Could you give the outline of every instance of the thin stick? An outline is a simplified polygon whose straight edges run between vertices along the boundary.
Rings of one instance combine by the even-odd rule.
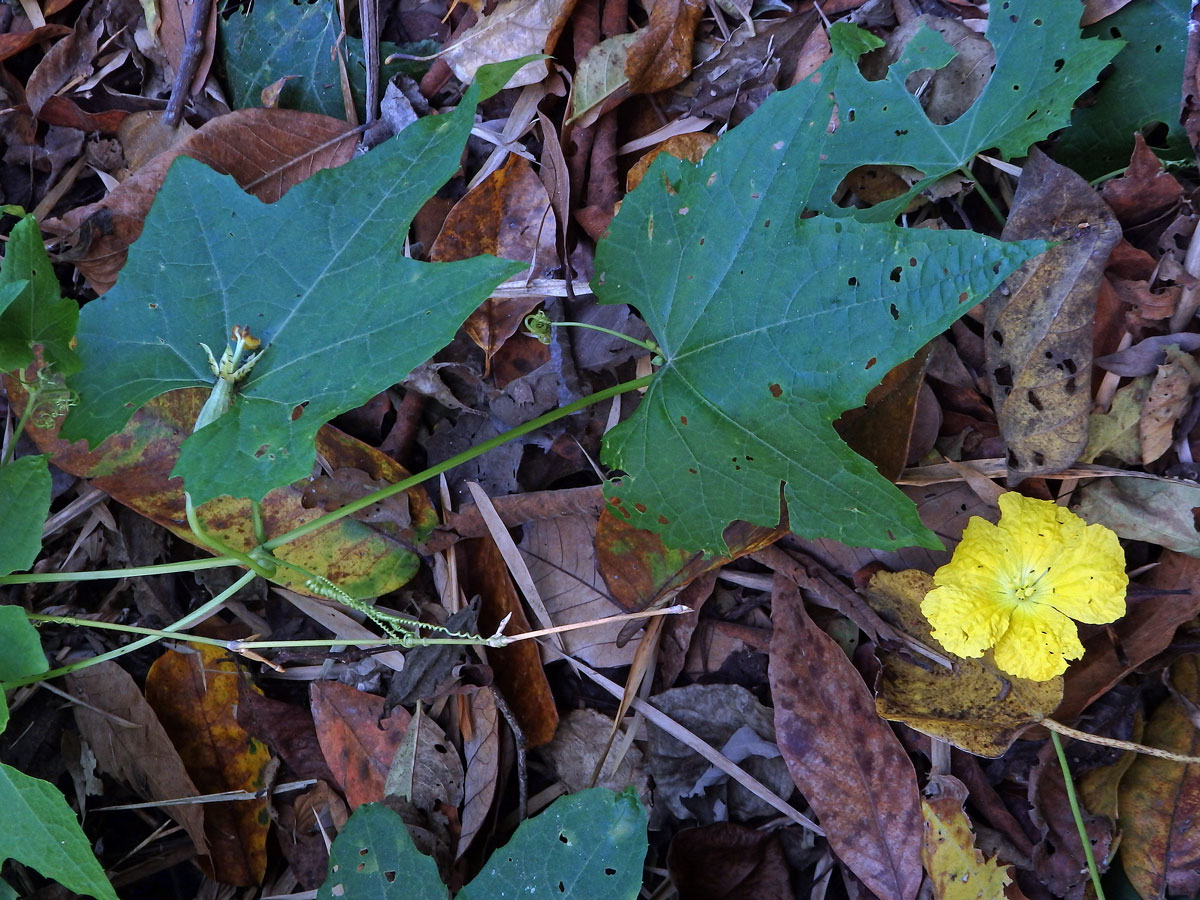
[[[185,43],[170,98],[163,116],[163,122],[173,128],[177,126],[182,115],[183,107],[190,95],[190,86],[205,50],[204,38],[212,8],[212,0],[196,0],[192,20],[186,35]]]

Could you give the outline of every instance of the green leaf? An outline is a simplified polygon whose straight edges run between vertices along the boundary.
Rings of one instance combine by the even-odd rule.
[[[361,38],[345,37],[338,44],[342,31],[334,3],[278,2],[257,4],[249,14],[236,13],[227,19],[219,19],[220,54],[224,63],[233,109],[261,106],[261,91],[285,76],[294,76],[281,91],[280,107],[345,118],[345,110],[339,66],[331,51],[336,45],[344,48],[351,92],[360,115],[364,110],[366,71]],[[429,40],[400,45],[383,42],[380,46],[381,61],[397,51],[412,56],[429,56],[440,50],[439,42]],[[380,66],[381,85],[399,73],[418,79],[428,70],[430,63],[404,60]]]
[[[76,301],[61,296],[61,289],[43,245],[40,230],[33,215],[26,215],[12,228],[0,267],[0,333],[0,371],[11,371],[28,366],[34,359],[32,348],[36,343],[42,345],[44,358],[60,374],[67,375],[77,370],[80,363],[69,345],[75,333],[79,310]],[[11,296],[12,285],[26,284],[15,296]]]
[[[1054,157],[1090,180],[1126,167],[1132,152],[1134,132],[1147,130],[1154,122],[1168,125],[1165,141],[1153,147],[1163,158],[1177,160],[1193,156],[1179,119],[1191,0],[1138,0],[1084,30],[1086,35],[1107,39],[1122,38],[1127,44],[1094,94],[1094,103],[1075,109],[1069,129],[1062,134],[1054,148]]]
[[[51,501],[51,480],[46,455],[30,455],[0,467],[0,510],[4,510],[4,539],[0,543],[0,576],[19,570],[27,570],[32,566],[41,548],[42,531]],[[0,663],[0,681],[4,678],[2,661]]]
[[[233,409],[185,441],[175,470],[198,505],[221,494],[258,499],[273,488],[308,476],[314,461],[313,438],[318,427],[343,411],[359,406],[445,346],[468,315],[505,279],[528,265],[483,256],[455,263],[422,263],[403,257],[403,241],[414,214],[455,171],[473,121],[478,87],[472,86],[453,113],[421,119],[388,143],[340,168],[318,172],[270,207],[241,192],[233,181],[184,156],[174,162],[115,288],[82,310],[78,343],[85,370],[72,381],[81,402],[67,418],[61,435],[68,440],[86,438],[92,446],[123,427],[135,409],[162,392],[214,381],[201,342],[220,354],[234,325],[247,325],[266,350],[238,390]]]
[[[642,884],[642,867],[647,848],[646,814],[632,788],[618,794],[600,787],[557,799],[539,816],[522,822],[510,842],[495,852],[478,876],[458,893],[457,900],[562,900],[634,900]],[[416,849],[400,816],[381,804],[366,804],[356,809],[331,846],[328,876],[318,891],[318,900],[350,897],[356,900],[383,900],[401,895],[407,900],[445,900],[448,894],[433,860]]]
[[[559,900],[565,896],[577,900],[632,900],[639,895],[647,846],[646,829],[647,817],[632,787],[619,794],[603,788],[595,788],[560,798],[537,817],[522,822],[509,843],[495,852],[482,871],[457,896],[457,900]]]
[[[909,199],[935,179],[967,165],[977,153],[994,149],[1006,158],[1024,156],[1029,146],[1067,124],[1075,99],[1092,85],[1098,72],[1119,52],[1122,42],[1080,38],[1078,3],[1059,0],[1000,0],[991,5],[986,36],[996,49],[997,63],[990,80],[974,104],[958,119],[942,126],[932,123],[904,82],[910,73],[927,68],[941,68],[954,56],[940,36],[927,28],[917,34],[883,80],[868,82],[857,69],[858,56],[878,43],[853,25],[838,22],[829,31],[835,55],[813,77],[836,98],[838,129],[828,137],[809,206],[828,212],[837,211],[830,198],[846,174],[860,165],[902,164],[921,170],[927,177],[903,197],[854,214],[862,220],[889,221],[905,209]]]
[[[39,634],[30,622],[21,607],[12,605],[0,605],[0,644],[5,648],[0,657],[0,683],[48,671],[49,666],[41,646]]]
[[[14,859],[63,885],[75,893],[89,895],[100,900],[117,900],[117,896],[94,855],[88,840],[61,792],[48,782],[28,776],[9,766],[0,764],[0,808],[4,809],[5,825],[0,830],[0,861]]]
[[[407,900],[445,900],[450,894],[441,881],[436,864],[416,848],[401,817],[383,804],[369,803],[356,808],[330,847],[328,875],[316,894],[319,900],[350,898],[357,900],[382,900],[402,895]]]
[[[792,531],[807,537],[832,537],[850,545],[890,548],[915,544],[940,548],[937,538],[922,525],[912,503],[842,442],[831,424],[844,410],[858,406],[885,374],[982,299],[1024,260],[1046,248],[1043,242],[1002,243],[977,234],[866,224],[847,218],[799,218],[829,147],[826,135],[832,104],[826,85],[809,81],[774,95],[741,125],[727,133],[696,166],[661,153],[637,189],[628,195],[597,250],[595,290],[600,302],[635,304],[654,333],[666,358],[633,417],[610,432],[605,443],[605,462],[630,474],[606,489],[611,505],[636,527],[660,531],[669,545],[724,553],[723,528],[736,518],[771,527],[780,520],[781,484]]]

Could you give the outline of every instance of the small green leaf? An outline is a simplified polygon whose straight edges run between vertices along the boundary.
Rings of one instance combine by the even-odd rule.
[[[87,838],[61,792],[48,782],[28,776],[9,766],[0,764],[0,809],[4,810],[4,827],[0,829],[0,862],[11,858],[58,882],[73,892],[91,896],[100,900],[119,900],[94,855]]]
[[[124,426],[133,411],[154,396],[179,387],[213,384],[202,341],[220,355],[234,325],[245,325],[263,344],[263,354],[236,392],[233,409],[186,440],[173,474],[181,476],[197,505],[222,494],[259,499],[273,488],[308,476],[314,461],[313,438],[319,427],[341,412],[361,405],[449,343],[460,324],[502,281],[528,265],[483,256],[455,263],[421,263],[403,256],[403,240],[415,212],[455,172],[473,121],[479,89],[473,85],[453,113],[423,118],[375,150],[339,168],[318,172],[269,207],[244,193],[231,180],[184,156],[174,162],[115,288],[82,310],[78,346],[85,369],[72,383],[81,398],[62,429],[65,440],[87,439],[92,446]]]
[[[0,467],[0,510],[4,510],[4,538],[0,543],[0,576],[19,570],[27,570],[32,566],[41,548],[42,531],[51,501],[51,480],[46,455],[30,455]]]
[[[640,892],[647,845],[647,817],[632,787],[619,794],[603,788],[594,788],[560,798],[538,816],[522,822],[510,842],[495,852],[480,873],[457,895],[457,900],[559,900],[567,896],[573,900],[634,900]]]
[[[1123,168],[1128,164],[1133,148],[1134,131],[1147,131],[1155,122],[1167,125],[1166,139],[1151,145],[1161,157],[1171,160],[1194,158],[1179,118],[1188,34],[1188,18],[1192,0],[1138,0],[1084,30],[1085,35],[1127,43],[1094,95],[1093,102],[1074,110],[1069,127],[1054,146],[1054,157],[1090,180]]]
[[[383,804],[369,803],[357,808],[337,836],[330,849],[328,875],[317,893],[318,900],[349,898],[356,900],[382,900],[402,896],[407,900],[445,900],[450,894],[441,881],[436,863],[416,849],[402,818]]]
[[[0,605],[0,646],[4,646],[4,652],[0,654],[0,683],[48,671],[49,666],[41,646],[39,634],[30,622],[21,607],[12,605]]]
[[[829,537],[857,547],[942,546],[921,522],[912,503],[839,438],[831,424],[844,410],[858,406],[879,379],[983,298],[1023,261],[1047,247],[1043,242],[1004,243],[973,233],[866,224],[847,218],[799,218],[828,147],[826,131],[833,105],[826,86],[808,81],[770,97],[762,107],[713,146],[697,166],[660,154],[636,190],[628,195],[597,250],[594,288],[601,303],[630,303],[639,309],[667,358],[633,416],[606,436],[604,459],[629,474],[605,490],[616,512],[636,527],[659,531],[670,546],[725,553],[722,530],[736,518],[772,528],[780,519],[781,487],[791,529],[804,537]]]
[[[361,38],[344,36],[334,3],[283,2],[258,4],[247,14],[235,13],[227,19],[219,18],[219,47],[229,84],[232,109],[261,106],[261,91],[285,76],[292,76],[280,94],[280,107],[345,118],[345,110],[339,65],[332,51],[336,45],[345,49],[347,72],[356,106],[361,116],[365,99],[366,70]],[[412,56],[429,56],[440,50],[439,42],[427,40],[401,46],[384,42],[380,46],[381,61],[397,51]],[[403,60],[380,66],[381,84],[400,73],[419,79],[431,63]]]
[[[0,371],[11,371],[28,366],[33,360],[33,345],[42,344],[44,359],[60,374],[69,375],[80,367],[71,346],[80,310],[74,300],[62,297],[60,286],[44,247],[39,226],[32,215],[26,215],[12,228],[0,267],[0,354]],[[11,296],[11,285],[26,284],[15,296]]]
[[[974,104],[959,119],[944,125],[934,125],[905,85],[906,76],[917,69],[942,67],[950,60],[944,40],[927,29],[922,40],[913,40],[882,81],[867,81],[858,70],[858,56],[875,43],[851,25],[837,24],[830,30],[835,55],[813,76],[836,100],[839,126],[828,138],[809,205],[828,213],[846,213],[833,205],[832,195],[847,173],[862,165],[901,164],[921,170],[927,177],[903,197],[853,214],[864,221],[889,221],[905,209],[910,199],[935,180],[968,164],[976,154],[993,149],[1006,158],[1023,156],[1029,147],[1067,124],[1075,100],[1093,84],[1098,73],[1120,50],[1123,42],[1081,38],[1078,3],[1059,0],[1001,0],[992,4],[986,36],[996,49],[997,63],[990,80]]]

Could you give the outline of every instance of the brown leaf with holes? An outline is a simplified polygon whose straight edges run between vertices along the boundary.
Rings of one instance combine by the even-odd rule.
[[[777,742],[793,779],[816,814],[834,852],[881,900],[914,900],[922,880],[920,857],[923,829],[914,767],[888,724],[879,717],[869,690],[838,644],[814,624],[806,612],[798,589],[787,579],[776,574],[772,596],[772,617],[775,630],[771,642],[769,678],[774,705]]]
[[[223,174],[232,175],[241,187],[265,202],[274,202],[293,186],[321,169],[339,166],[350,159],[357,137],[343,121],[319,115],[279,109],[243,109],[211,120],[184,141],[157,156],[117,188],[97,202],[73,209],[61,218],[45,220],[43,230],[61,237],[69,236],[70,247],[60,254],[61,259],[75,264],[99,294],[111,288],[125,260],[128,246],[141,234],[143,222],[174,158],[181,154],[189,155]]]
[[[360,691],[341,682],[317,681],[310,686],[311,707],[319,741],[327,764],[352,809],[369,802],[378,802],[384,798],[386,777],[412,717],[403,707],[384,718],[384,697]]]
[[[1073,464],[1086,447],[1088,416],[1091,400],[1092,333],[1097,294],[1105,261],[1122,235],[1116,219],[1085,180],[1033,148],[1025,165],[1003,235],[1004,240],[1036,238],[1062,242],[1021,266],[986,300],[985,347],[988,374],[1000,429],[1007,445],[1010,484],[1033,475],[1057,473]]]

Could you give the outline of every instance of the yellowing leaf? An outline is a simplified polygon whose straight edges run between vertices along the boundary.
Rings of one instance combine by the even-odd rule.
[[[925,825],[922,861],[931,879],[934,897],[938,900],[992,900],[1004,896],[1004,888],[1013,881],[1008,874],[1008,867],[999,865],[995,859],[985,859],[976,847],[970,825],[959,801],[949,795],[921,802]]]

